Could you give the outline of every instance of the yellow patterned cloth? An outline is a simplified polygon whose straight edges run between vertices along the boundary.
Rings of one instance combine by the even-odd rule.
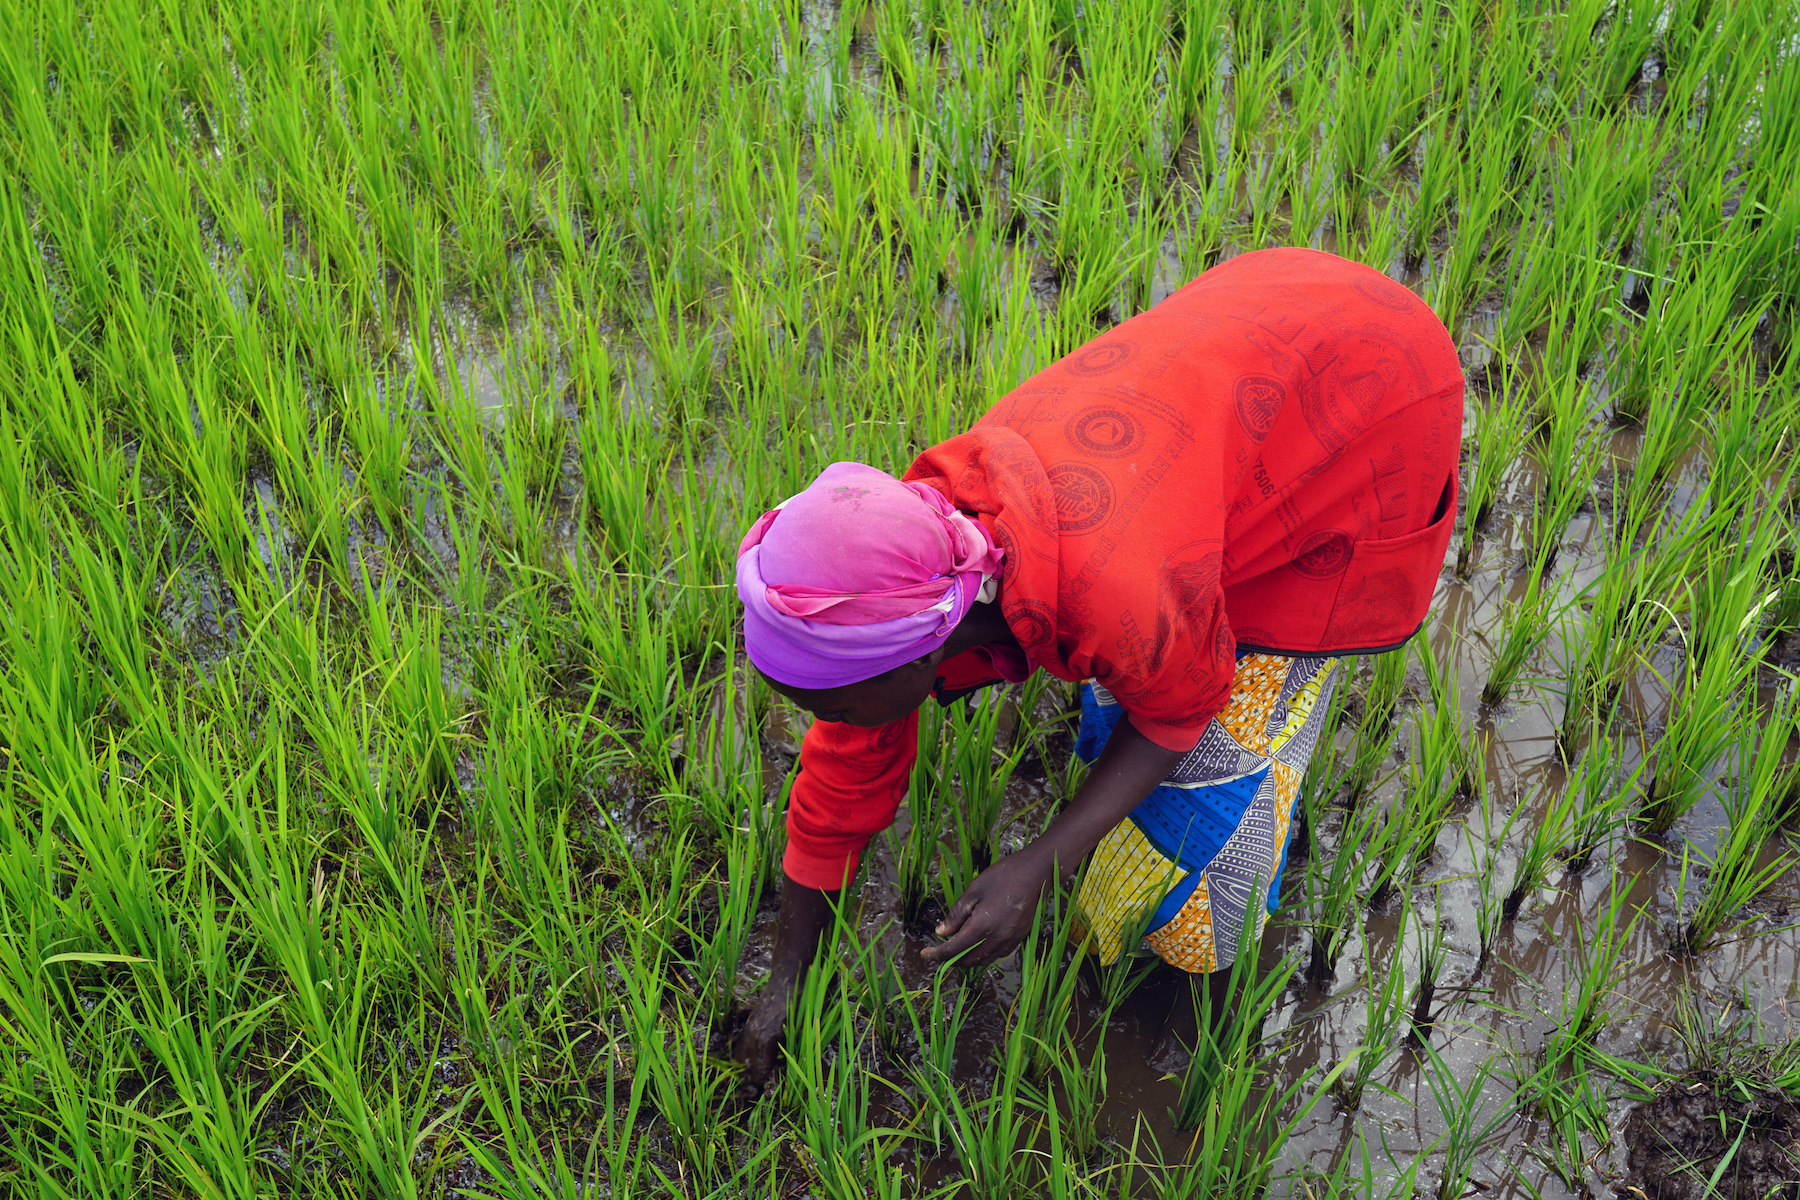
[[[1256,907],[1260,928],[1274,906],[1299,784],[1320,734],[1339,659],[1249,654],[1238,660],[1231,702],[1205,729],[1198,744],[1132,813],[1099,842],[1083,878],[1077,901],[1088,935],[1104,964],[1142,946],[1183,970],[1204,974],[1230,965],[1236,954],[1245,913]],[[1076,752],[1091,764],[1123,712],[1106,689],[1092,682],[1083,685],[1083,717]]]

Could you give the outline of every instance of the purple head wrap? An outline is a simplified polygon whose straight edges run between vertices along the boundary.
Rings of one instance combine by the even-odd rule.
[[[757,519],[740,545],[735,584],[745,608],[745,645],[752,662],[770,678],[793,687],[831,688],[867,679],[930,653],[949,634],[976,599],[985,580],[997,573],[1003,553],[980,523],[957,511],[936,489],[922,483],[903,483],[878,470],[852,461],[830,464],[807,489]]]

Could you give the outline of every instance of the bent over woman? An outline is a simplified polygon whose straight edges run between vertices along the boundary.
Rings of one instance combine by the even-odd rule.
[[[1407,290],[1378,272],[1318,251],[1281,248],[1233,258],[1034,376],[998,402],[973,428],[921,453],[901,480],[859,463],[832,464],[806,490],[755,521],[740,549],[737,572],[748,657],[777,690],[814,714],[789,800],[781,914],[771,979],[739,1045],[753,1086],[766,1076],[790,998],[869,839],[893,820],[916,754],[917,708],[1041,670],[1083,686],[1078,752],[1093,765],[1079,789],[1039,838],[982,872],[949,910],[928,959],[990,963],[1023,941],[1043,890],[1091,857],[1076,903],[1103,962],[1144,945],[1197,977],[1231,966],[1248,912],[1263,922],[1275,903],[1297,789],[1345,655],[1377,653],[1403,644],[1425,619],[1454,520],[1464,389],[1456,352],[1441,323]]]

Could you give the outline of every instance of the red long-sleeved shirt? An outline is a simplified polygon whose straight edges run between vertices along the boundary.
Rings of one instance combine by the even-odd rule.
[[[1288,653],[1363,652],[1387,648],[1409,637],[1426,615],[1454,520],[1464,381],[1452,342],[1431,311],[1404,288],[1371,269],[1320,252],[1287,248],[1244,255],[1210,270],[1158,306],[1103,334],[1004,396],[974,428],[920,454],[905,478],[928,482],[985,525],[1004,548],[1000,608],[1030,662],[1065,680],[1097,678],[1120,700],[1138,731],[1169,750],[1186,751],[1229,698],[1238,647]],[[893,820],[916,755],[917,714],[876,730],[816,722],[802,742],[801,769],[789,800],[786,872],[807,887],[842,887],[868,840]],[[960,691],[1003,678],[983,651],[969,651],[941,665],[942,689]]]

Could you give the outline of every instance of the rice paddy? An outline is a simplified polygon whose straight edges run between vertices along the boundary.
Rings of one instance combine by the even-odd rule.
[[[1776,0],[842,0],[415,0],[197,5],[25,0],[0,39],[0,1187],[18,1196],[1326,1197],[1762,1196],[1800,1175],[1793,838],[1800,806],[1794,324],[1800,305],[1800,10]],[[1071,688],[1044,676],[927,714],[907,809],[873,848],[827,957],[797,999],[775,1088],[744,1102],[730,1048],[769,963],[786,795],[806,718],[774,697],[739,652],[730,565],[747,522],[839,458],[899,470],[1023,379],[1225,257],[1271,245],[1314,246],[1375,265],[1427,299],[1457,339],[1469,380],[1460,522],[1426,627],[1406,650],[1357,663],[1304,787],[1279,916],[1234,980],[1243,1017],[1211,1039],[1182,982],[1145,959],[1101,969],[1070,941],[1066,895],[1012,960],[970,977],[919,960],[933,913],[1047,821],[1077,785]]]

